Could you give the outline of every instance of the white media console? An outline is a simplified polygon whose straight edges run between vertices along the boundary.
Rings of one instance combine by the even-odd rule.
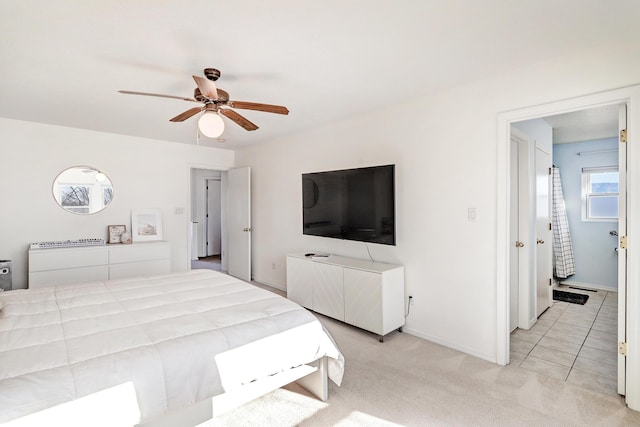
[[[29,249],[29,276],[28,287],[31,289],[70,283],[85,282],[169,273],[170,269],[170,243],[165,241],[121,244],[81,247],[74,247],[47,249]]]
[[[405,323],[405,311],[404,270],[403,266],[332,255],[324,256],[308,256],[303,253],[296,253],[287,255],[287,298],[311,310],[377,334],[381,343],[385,335],[394,330],[400,330]]]

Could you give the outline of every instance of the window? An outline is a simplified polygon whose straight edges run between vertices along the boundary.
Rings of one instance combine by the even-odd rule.
[[[614,221],[618,219],[619,172],[617,166],[611,167],[601,167],[583,168],[582,173],[582,217],[583,221]]]

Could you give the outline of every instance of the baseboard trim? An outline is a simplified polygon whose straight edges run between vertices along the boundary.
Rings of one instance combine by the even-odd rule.
[[[602,285],[592,284],[574,281],[568,281],[562,280],[558,283],[561,285],[577,287],[593,290],[610,291],[615,292],[619,291],[616,286],[615,288]]]
[[[427,334],[425,334],[420,331],[411,328],[407,328],[405,324],[401,332],[438,344],[468,355],[479,358],[492,363],[498,363],[495,355],[491,355],[483,354],[478,352],[471,348],[464,346],[458,345],[447,340],[444,340],[434,336]]]
[[[258,284],[270,287],[286,293],[287,289],[284,287],[280,285],[274,284],[266,281],[260,280],[253,278],[252,281],[258,283]]]

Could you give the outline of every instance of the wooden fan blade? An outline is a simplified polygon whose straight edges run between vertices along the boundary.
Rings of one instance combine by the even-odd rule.
[[[230,109],[220,108],[219,110],[220,114],[221,114],[233,121],[248,131],[258,130],[258,126],[236,112]]]
[[[237,101],[229,101],[227,105],[231,107],[243,109],[253,110],[279,114],[288,115],[289,111],[286,107],[282,106],[265,104],[249,102]]]
[[[166,98],[178,99],[181,100],[195,102],[200,102],[192,98],[188,98],[176,96],[160,94],[150,93],[132,91],[122,90],[118,90],[119,93],[135,95],[150,96]]]
[[[218,100],[218,95],[216,86],[214,82],[206,78],[198,76],[192,75],[202,95],[212,100]]]
[[[194,107],[182,113],[171,119],[169,120],[172,122],[181,122],[189,118],[202,111],[204,109],[201,107]]]

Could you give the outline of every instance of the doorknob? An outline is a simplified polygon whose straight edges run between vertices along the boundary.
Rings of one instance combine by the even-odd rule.
[[[515,246],[519,248],[523,247],[525,246],[523,242],[519,241],[516,241]]]
[[[535,242],[538,244],[544,244],[544,240],[540,239],[539,239]]]

